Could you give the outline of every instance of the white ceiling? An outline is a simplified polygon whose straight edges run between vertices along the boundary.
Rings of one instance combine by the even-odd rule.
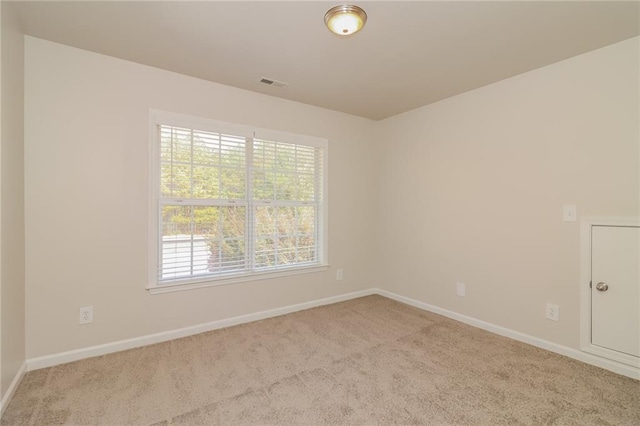
[[[360,33],[344,38],[333,35],[324,27],[323,14],[340,1],[322,2],[149,2],[20,2],[15,4],[26,34],[76,47],[237,87],[378,120],[530,70],[638,35],[640,31],[640,2],[485,2],[481,1],[461,2],[370,2],[353,0],[368,13],[368,22]],[[284,90],[258,83],[262,76],[290,83]]]

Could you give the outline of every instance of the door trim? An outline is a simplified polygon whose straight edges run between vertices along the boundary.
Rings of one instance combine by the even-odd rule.
[[[580,349],[585,352],[600,356],[607,359],[617,361],[640,369],[640,358],[613,350],[595,345],[591,343],[591,289],[589,285],[591,278],[591,231],[593,226],[619,226],[640,227],[640,218],[604,218],[586,217],[581,219],[580,230],[580,245],[581,249],[580,254]]]

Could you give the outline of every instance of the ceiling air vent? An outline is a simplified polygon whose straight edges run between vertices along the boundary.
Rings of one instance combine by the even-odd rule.
[[[261,77],[260,83],[271,86],[280,88],[284,88],[288,86],[289,84],[284,82],[271,79],[265,77]]]

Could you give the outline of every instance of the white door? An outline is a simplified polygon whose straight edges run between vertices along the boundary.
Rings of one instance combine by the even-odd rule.
[[[640,227],[626,226],[592,226],[592,283],[591,287],[592,323],[592,344],[634,356],[640,357]]]

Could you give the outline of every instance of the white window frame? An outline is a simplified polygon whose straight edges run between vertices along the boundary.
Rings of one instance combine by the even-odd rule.
[[[324,271],[329,268],[328,257],[328,143],[326,139],[230,123],[210,119],[150,109],[149,114],[149,194],[148,217],[148,283],[147,290],[152,294],[156,294],[243,282]],[[323,155],[322,164],[322,196],[321,207],[318,211],[318,264],[299,266],[293,265],[256,272],[250,271],[224,276],[207,276],[200,278],[189,278],[159,283],[158,275],[161,226],[159,214],[160,192],[160,147],[158,130],[160,125],[165,125],[214,132],[223,132],[252,139],[274,140],[280,142],[311,146],[322,148]]]

